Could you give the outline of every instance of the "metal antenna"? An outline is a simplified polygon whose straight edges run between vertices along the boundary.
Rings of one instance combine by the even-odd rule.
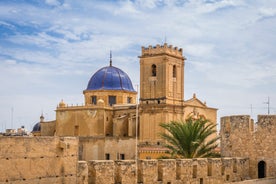
[[[110,49],[110,66],[112,66],[112,51]]]
[[[270,99],[268,95],[268,101],[263,103],[266,104],[268,105],[268,116],[270,113]]]
[[[254,105],[250,104],[251,114],[251,118],[253,114],[253,106]]]

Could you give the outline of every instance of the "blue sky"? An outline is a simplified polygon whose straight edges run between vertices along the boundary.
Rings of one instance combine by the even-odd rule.
[[[33,125],[39,121],[39,117],[43,111],[46,121],[55,119],[55,108],[62,98],[68,104],[82,104],[84,101],[82,92],[86,87],[91,76],[100,68],[109,64],[109,50],[113,51],[113,65],[120,68],[129,74],[134,86],[139,84],[139,61],[138,57],[141,53],[141,46],[146,46],[166,43],[182,48],[186,58],[185,71],[185,100],[190,99],[195,92],[201,101],[206,101],[208,106],[219,108],[218,117],[235,114],[249,114],[256,120],[257,114],[267,114],[267,106],[264,102],[270,97],[271,113],[276,114],[276,54],[275,50],[276,40],[276,0],[259,1],[249,0],[144,0],[105,1],[85,0],[78,1],[71,0],[0,0],[0,78],[1,82],[0,101],[0,130],[11,127],[16,128],[24,124],[29,131]]]

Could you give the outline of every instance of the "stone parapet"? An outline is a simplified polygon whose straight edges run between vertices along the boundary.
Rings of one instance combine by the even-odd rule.
[[[158,161],[156,160],[138,160],[138,182],[145,184],[149,184],[153,183],[153,184],[157,183],[158,177]]]
[[[137,183],[136,170],[136,162],[133,160],[117,160],[119,161],[115,161],[115,168],[116,166],[115,175],[115,183],[126,184],[133,184]]]
[[[150,45],[150,46],[146,48],[147,47],[142,47],[142,53],[141,57],[153,55],[166,54],[178,57],[183,58],[183,52],[182,48],[178,49],[177,47],[173,47],[172,45],[167,45],[167,43],[163,44],[165,45],[160,45],[158,44],[155,46],[154,47]]]
[[[114,161],[104,160],[99,161],[97,160],[91,160],[93,161],[88,161],[88,172],[89,184],[96,184],[115,183],[115,166]]]
[[[249,178],[249,160],[245,158],[198,158],[196,159],[182,159],[138,160],[138,164],[136,167],[136,163],[134,160],[116,161],[88,161],[89,179],[89,183],[94,184],[116,183],[125,184],[133,184],[137,183],[148,184],[184,184],[192,183],[219,184],[234,181],[241,181]]]

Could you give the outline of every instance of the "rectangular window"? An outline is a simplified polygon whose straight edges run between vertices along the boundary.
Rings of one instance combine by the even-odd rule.
[[[107,153],[106,152],[105,157],[106,160],[110,160],[110,155],[111,154]]]
[[[197,176],[197,165],[193,165],[193,178],[196,178]]]
[[[212,163],[208,163],[208,176],[212,176]]]
[[[203,184],[203,178],[200,178],[200,184]]]
[[[78,136],[79,134],[79,126],[76,125],[74,129],[74,136]]]
[[[97,104],[97,96],[91,96],[91,103],[95,105]]]
[[[132,103],[132,98],[131,97],[127,97],[127,103],[130,103],[128,104]]]
[[[230,177],[229,175],[226,175],[226,181],[229,181]]]
[[[120,160],[124,160],[125,158],[125,154],[120,154]]]
[[[114,104],[116,104],[116,96],[109,96],[109,105],[112,106]]]

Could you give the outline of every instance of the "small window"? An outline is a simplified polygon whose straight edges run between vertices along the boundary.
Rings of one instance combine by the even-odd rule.
[[[156,65],[154,63],[152,66],[152,76],[156,76]]]
[[[127,97],[127,103],[130,103],[128,104],[132,103],[132,98],[131,97]]]
[[[176,65],[173,65],[173,78],[176,78]]]
[[[110,155],[111,154],[107,153],[106,152],[105,157],[106,160],[110,160]]]
[[[226,175],[226,181],[229,181],[230,177],[229,175]]]
[[[109,96],[109,105],[112,106],[114,104],[116,104],[116,96]]]
[[[203,178],[200,178],[200,184],[203,184]]]
[[[195,178],[197,177],[197,165],[193,165],[193,175],[192,173],[194,179]]]
[[[125,160],[125,154],[120,154],[120,160]]]
[[[91,96],[91,103],[95,105],[97,104],[97,96]]]
[[[212,164],[210,163],[208,163],[208,176],[212,176]]]
[[[221,175],[224,175],[225,173],[225,166],[222,166],[221,169]]]
[[[77,124],[74,129],[74,136],[78,136],[79,134],[79,126]]]

